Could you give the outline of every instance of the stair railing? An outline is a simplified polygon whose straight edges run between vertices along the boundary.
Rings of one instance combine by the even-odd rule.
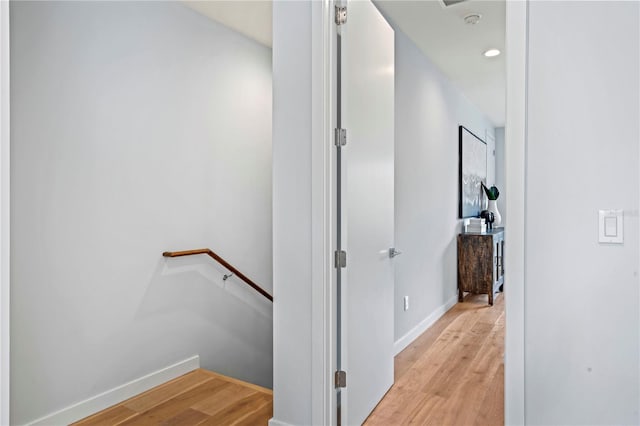
[[[250,279],[236,268],[210,249],[204,247],[204,249],[170,252],[165,252],[161,255],[165,257],[179,257],[193,255],[206,254],[215,260],[240,279],[270,301],[273,302],[273,297],[257,284]],[[224,277],[228,277],[226,273]]]

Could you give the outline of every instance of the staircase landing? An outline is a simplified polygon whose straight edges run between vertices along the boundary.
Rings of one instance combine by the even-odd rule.
[[[245,425],[266,425],[272,416],[273,407],[271,390],[202,369],[198,369],[77,422],[73,425],[85,426],[104,425]]]

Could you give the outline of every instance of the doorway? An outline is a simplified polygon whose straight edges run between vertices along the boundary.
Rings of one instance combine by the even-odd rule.
[[[518,230],[518,216],[523,219],[524,213],[518,214],[518,206],[523,203],[524,186],[522,176],[523,167],[518,169],[518,165],[523,164],[519,141],[523,140],[524,121],[517,121],[520,116],[524,117],[524,76],[526,28],[526,4],[518,2],[509,2],[507,10],[511,9],[508,19],[510,23],[510,38],[513,42],[513,51],[517,54],[510,56],[511,88],[509,102],[511,106],[509,110],[514,112],[507,130],[508,139],[515,142],[516,149],[510,150],[508,163],[515,159],[512,173],[509,174],[510,188],[508,195],[508,209],[514,230]],[[510,327],[511,335],[508,331],[507,341],[511,343],[509,350],[511,362],[507,364],[507,386],[512,388],[507,393],[510,399],[507,405],[507,418],[509,418],[509,407],[513,407],[512,418],[517,419],[512,423],[518,423],[518,419],[523,412],[523,383],[521,371],[523,351],[522,346],[523,333],[519,331],[519,316],[522,312],[521,299],[514,288],[512,293],[507,292],[507,310],[511,300],[513,304],[510,313],[513,317],[514,325]],[[331,338],[330,333],[325,331],[324,324],[329,331],[333,325],[330,321],[330,308],[326,308],[327,315],[319,314],[314,307],[313,320],[299,319],[312,331],[311,346],[319,350],[314,353],[325,353],[326,359],[330,359]],[[326,378],[333,372],[325,363],[317,361],[311,362],[313,375],[322,386],[314,386],[315,391],[308,393],[315,411],[321,411],[330,404],[330,395],[334,385]],[[507,273],[508,279],[517,279],[519,273],[522,269],[518,242],[522,243],[523,238],[512,233],[507,236],[511,265]],[[322,284],[318,288],[322,286],[325,278],[316,279],[326,270],[317,264],[329,264],[332,257],[328,250],[316,249],[314,258],[321,257],[327,262],[314,262],[315,268],[321,274],[312,274],[314,284]],[[8,177],[8,156],[4,155],[8,150],[9,143],[7,130],[8,122],[3,111],[2,141],[3,153],[2,176]],[[327,306],[327,293],[323,291],[310,292],[311,306]],[[3,268],[2,277],[2,307],[8,306],[8,268]],[[320,58],[319,63],[323,63],[325,45],[309,42],[308,47],[316,59]],[[279,379],[282,386],[294,389],[298,379],[287,375],[281,375]],[[332,8],[325,1],[320,7],[325,12],[317,14],[314,10],[313,15],[316,19],[331,14]],[[8,242],[8,227],[4,227],[2,258],[8,260],[8,253],[6,249]],[[2,396],[3,405],[2,416],[8,413],[8,392],[4,392]],[[7,42],[8,27],[4,25],[8,18],[7,13],[3,13],[3,41]],[[323,205],[322,190],[313,192],[315,201],[321,200],[316,205]],[[322,146],[330,145],[333,140],[327,135],[320,138]],[[316,35],[321,34],[329,38],[328,33],[320,24],[320,32],[314,29]],[[3,82],[8,70],[8,62],[3,61]],[[8,369],[3,371],[3,388],[9,383],[5,379],[8,375]],[[4,315],[1,320],[4,331],[8,326],[8,320]],[[330,101],[325,104],[320,104],[318,110],[325,111],[330,105]],[[314,89],[323,94],[322,84],[313,84]],[[8,189],[3,185],[3,201],[8,199]],[[8,344],[3,344],[1,354],[8,355]],[[330,20],[317,19],[325,24],[325,28],[329,28]],[[328,238],[322,231],[316,232],[322,238]],[[8,210],[9,204],[3,202],[3,211]],[[291,297],[292,305],[298,302],[297,297]],[[3,223],[8,223],[8,214],[3,216]],[[3,333],[3,343],[8,337],[8,333]],[[313,165],[322,167],[324,163],[320,162]],[[297,204],[295,200],[291,204],[295,208]],[[1,7],[9,6],[5,1]],[[320,217],[327,212],[320,211]],[[3,55],[9,50],[2,49]],[[8,99],[3,95],[3,103]],[[318,215],[314,213],[313,217],[317,219]],[[321,184],[325,180],[319,178]],[[324,121],[325,116],[318,121]],[[315,40],[323,39],[318,36]],[[299,336],[293,335],[294,340]],[[5,315],[9,311],[5,309]],[[286,359],[283,366],[286,366]]]
[[[396,87],[395,105],[396,113],[396,143],[400,140],[401,146],[396,145],[396,222],[396,244],[403,255],[398,258],[396,272],[396,291],[394,296],[395,348],[397,354],[415,339],[456,302],[456,236],[462,225],[457,218],[457,196],[446,183],[457,186],[457,127],[466,123],[490,145],[487,150],[487,184],[495,184],[495,171],[496,127],[504,125],[504,80],[496,95],[500,118],[489,119],[483,109],[479,108],[464,95],[461,100],[451,101],[461,90],[440,72],[417,41],[403,32],[404,19],[419,17],[419,10],[406,4],[397,4],[397,10],[381,1],[376,4],[396,29],[396,56],[397,60],[395,69]],[[475,35],[473,31],[502,19],[502,38],[498,39],[500,49],[504,50],[504,3],[495,10],[481,10],[484,22],[471,24],[464,20],[472,11],[473,3],[448,9],[435,2],[430,2],[459,26],[459,31]],[[483,56],[484,51],[477,51],[477,56],[484,61],[478,67],[486,66],[501,69],[504,65],[504,56],[496,60]],[[442,200],[436,205],[432,204],[434,199]]]

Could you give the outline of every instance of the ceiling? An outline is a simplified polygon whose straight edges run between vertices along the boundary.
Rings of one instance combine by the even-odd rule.
[[[474,104],[498,127],[504,126],[505,120],[505,0],[467,0],[447,7],[439,0],[374,0],[375,4],[392,24],[403,31],[469,100]],[[184,1],[187,6],[267,46],[272,45],[272,2],[261,0],[254,1],[240,0],[212,1]],[[481,14],[481,20],[473,26],[464,22],[464,17],[472,13]],[[487,59],[482,53],[490,48],[496,48],[504,52],[497,57]]]
[[[452,83],[462,91],[469,100],[485,113],[490,120],[498,127],[504,126],[505,116],[506,83],[505,78],[505,0],[469,0],[447,7],[437,0],[408,1],[404,0],[383,0],[374,2],[391,23],[400,28],[448,78]],[[481,20],[475,25],[465,24],[464,17],[472,13],[481,14]],[[493,58],[485,58],[482,53],[490,48],[498,48],[503,54]]]

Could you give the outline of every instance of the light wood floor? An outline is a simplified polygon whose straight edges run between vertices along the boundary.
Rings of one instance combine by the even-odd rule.
[[[463,303],[458,303],[431,327],[395,358],[395,383],[365,422],[366,426],[379,425],[383,426],[409,424],[434,425],[487,426],[504,424],[504,297],[500,294],[496,297],[493,307],[487,305],[487,295],[468,295]]]
[[[367,426],[384,426],[408,424],[476,426],[503,425],[504,337],[504,302],[501,294],[496,297],[494,307],[487,306],[487,295],[470,295],[450,310],[431,327],[395,358],[395,383],[365,422]],[[121,403],[76,423],[81,426],[100,425],[249,425],[253,426],[266,425],[272,416],[272,391],[204,370],[199,369]]]
[[[272,416],[272,391],[264,388],[227,377],[202,369],[198,369],[80,421],[73,424],[78,426],[111,425],[174,425],[178,426],[205,425],[244,425],[249,426],[266,425]]]

